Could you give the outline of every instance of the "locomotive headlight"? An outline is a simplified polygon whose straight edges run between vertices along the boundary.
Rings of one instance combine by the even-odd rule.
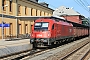
[[[51,35],[49,31],[48,34],[49,37]]]
[[[33,36],[33,34],[30,35]]]
[[[47,35],[50,36],[50,34]]]

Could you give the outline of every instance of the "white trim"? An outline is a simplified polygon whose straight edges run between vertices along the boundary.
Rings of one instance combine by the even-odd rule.
[[[57,16],[16,16],[16,18],[23,19],[33,19],[42,18],[46,18],[44,17],[49,18],[50,17],[55,18],[64,19],[65,21],[65,18]]]

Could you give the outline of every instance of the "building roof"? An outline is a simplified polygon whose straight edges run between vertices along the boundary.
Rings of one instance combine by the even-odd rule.
[[[41,4],[43,6],[48,7],[49,4],[48,4],[44,2],[40,2],[39,4]]]
[[[80,13],[74,10],[72,9],[74,8],[68,8],[64,6],[62,6],[58,8],[53,12],[53,15],[59,15],[57,16],[66,15],[82,15]]]
[[[44,7],[49,9],[53,11],[55,10],[53,9],[52,9],[48,7],[44,6],[37,2],[35,2],[32,0],[27,1],[29,0],[26,1],[31,2]],[[25,1],[26,0],[24,0],[24,1]]]

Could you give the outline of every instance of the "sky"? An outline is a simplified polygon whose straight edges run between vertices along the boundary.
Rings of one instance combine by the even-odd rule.
[[[90,8],[87,7],[90,6],[90,0],[39,0],[39,2],[45,2],[49,4],[49,8],[51,8],[55,10],[56,8],[59,8],[60,6],[65,6],[66,7],[72,8],[73,7],[73,10],[74,10],[80,13],[81,15],[85,16],[87,18],[87,17],[90,17],[90,11],[89,10]],[[81,4],[83,4],[82,6]],[[81,1],[83,1],[81,2]],[[81,3],[80,3],[81,2]],[[83,2],[83,3],[82,3]],[[85,7],[84,7],[85,6]]]

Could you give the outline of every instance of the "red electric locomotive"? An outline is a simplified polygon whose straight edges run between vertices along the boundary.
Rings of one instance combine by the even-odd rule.
[[[74,34],[73,29],[73,25],[72,24],[67,22],[61,18],[59,19],[45,18],[40,18],[36,20],[35,19],[34,25],[32,27],[31,37],[30,42],[31,43],[33,44],[33,47],[49,46],[55,43],[64,42],[64,41],[68,41],[69,37],[71,40],[74,36],[73,37]]]

